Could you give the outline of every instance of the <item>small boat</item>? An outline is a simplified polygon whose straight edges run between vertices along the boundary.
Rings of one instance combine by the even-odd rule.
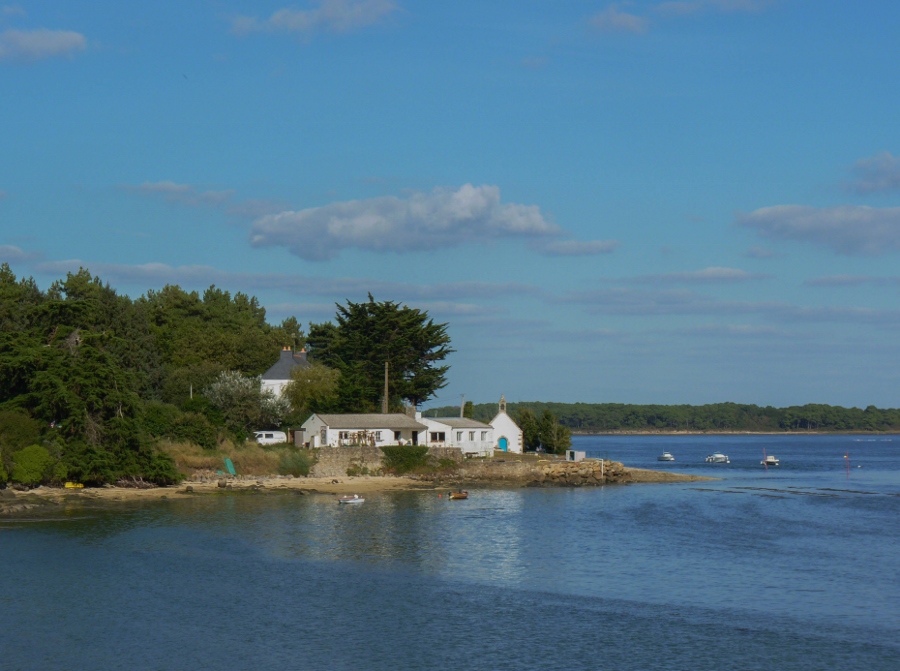
[[[763,465],[767,467],[770,466],[777,466],[780,464],[779,459],[772,455],[768,455],[759,463]]]
[[[338,501],[339,504],[361,504],[366,500],[358,495],[354,494],[354,495],[341,496]]]
[[[671,461],[675,461],[675,460],[674,456],[670,453],[668,452],[664,452],[656,458],[659,461],[665,461],[667,462]]]
[[[724,454],[716,452],[711,455],[708,455],[705,460],[708,463],[721,463],[730,464],[730,460],[728,456]]]
[[[448,498],[452,500],[459,499],[467,499],[468,495],[468,491],[459,491],[455,492],[450,492]]]

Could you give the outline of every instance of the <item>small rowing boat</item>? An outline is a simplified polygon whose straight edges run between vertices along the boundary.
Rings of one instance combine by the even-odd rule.
[[[353,495],[341,496],[338,501],[339,504],[361,504],[366,500],[359,495]]]
[[[459,491],[455,492],[449,492],[449,499],[453,500],[460,499],[467,499],[468,495],[468,491]]]

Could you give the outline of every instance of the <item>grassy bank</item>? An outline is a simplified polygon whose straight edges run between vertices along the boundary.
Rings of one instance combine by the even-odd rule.
[[[299,475],[309,458],[297,448],[288,444],[268,446],[263,446],[248,442],[238,446],[230,441],[223,442],[216,450],[206,450],[193,443],[161,441],[158,447],[172,458],[179,472],[189,477],[196,472],[208,472],[225,471],[225,459],[229,458],[233,462],[236,472],[241,475],[258,476],[278,474],[288,474]]]

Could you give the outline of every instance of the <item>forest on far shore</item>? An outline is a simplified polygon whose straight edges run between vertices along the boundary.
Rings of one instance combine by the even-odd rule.
[[[870,405],[864,409],[817,404],[780,408],[726,402],[702,405],[650,405],[607,403],[565,403],[530,401],[507,404],[507,412],[515,419],[526,409],[538,416],[548,410],[558,419],[559,423],[576,433],[640,431],[653,432],[804,432],[808,431],[831,432],[883,432],[900,431],[900,409],[880,409]],[[479,421],[489,422],[497,413],[497,403],[486,403],[469,405],[465,414]],[[459,414],[459,406],[445,406],[424,411],[425,416],[453,416]]]

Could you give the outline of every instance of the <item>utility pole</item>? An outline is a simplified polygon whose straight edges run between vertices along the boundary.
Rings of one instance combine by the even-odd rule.
[[[460,414],[460,418],[464,418],[465,399],[465,395],[461,394]]]
[[[384,393],[382,407],[382,414],[388,414],[388,401],[389,387],[388,378],[389,364],[386,360],[385,364],[384,381]]]

